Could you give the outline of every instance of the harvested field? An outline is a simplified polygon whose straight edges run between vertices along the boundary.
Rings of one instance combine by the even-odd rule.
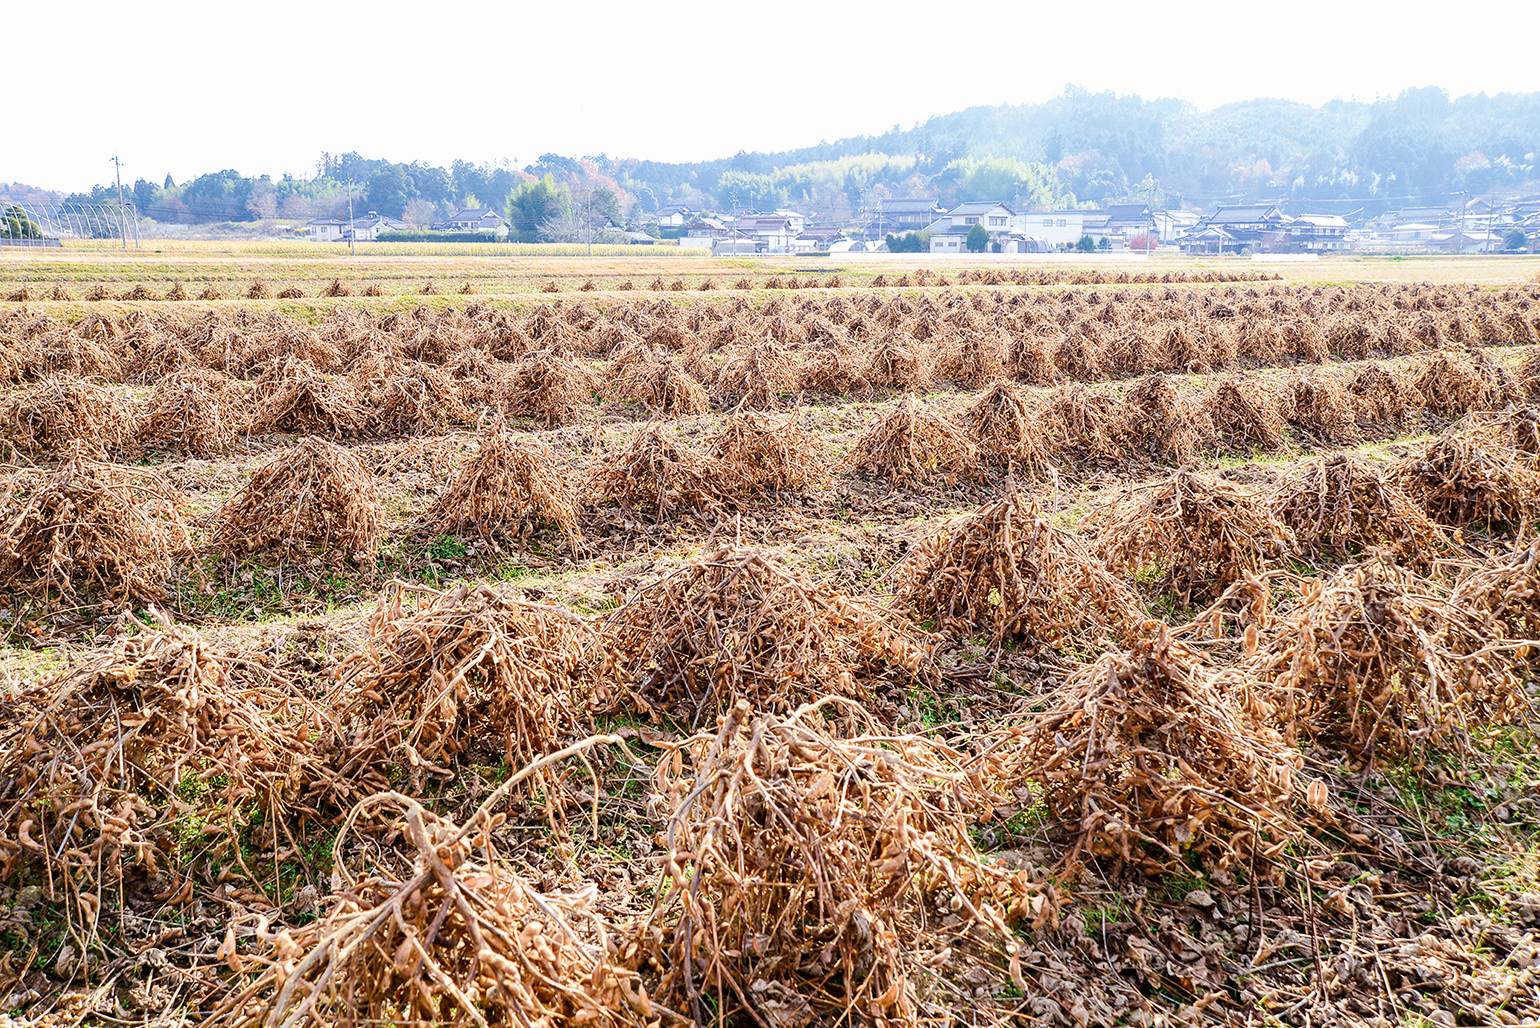
[[[0,260],[0,517],[0,993],[17,1023],[296,1028],[301,1024],[715,1026],[1226,1024],[1387,1026],[1534,1023],[1539,922],[1540,415],[1535,410],[1540,285],[1514,275],[1525,258],[1267,268],[1231,260],[1055,263],[885,261],[644,258],[190,256],[173,247],[155,258],[45,253]]]

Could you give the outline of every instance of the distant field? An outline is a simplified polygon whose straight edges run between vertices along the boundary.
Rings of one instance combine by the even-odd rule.
[[[927,268],[949,281],[977,270],[1016,271],[1052,277],[1086,273],[1139,277],[1173,275],[1280,276],[1284,281],[1304,283],[1430,282],[1496,286],[1535,281],[1540,274],[1540,256],[1343,257],[1311,262],[1254,262],[1248,259],[1156,254],[1147,259],[1112,256],[937,258],[926,255],[841,255],[713,258],[693,249],[596,247],[593,257],[574,255],[575,248],[474,244],[428,248],[422,244],[363,244],[352,258],[343,245],[300,242],[147,241],[137,250],[122,251],[99,244],[76,244],[59,251],[0,251],[0,297],[27,285],[41,300],[58,285],[80,299],[94,285],[119,296],[140,284],[160,299],[178,282],[192,298],[211,287],[225,299],[244,299],[253,282],[263,282],[274,294],[292,288],[313,299],[336,279],[356,298],[372,285],[388,297],[421,296],[428,287],[444,295],[468,292],[490,296],[572,291],[733,289],[745,283],[758,290],[775,276],[791,288],[826,287],[832,277],[844,288],[867,288],[881,275],[889,286],[910,286],[899,278]]]

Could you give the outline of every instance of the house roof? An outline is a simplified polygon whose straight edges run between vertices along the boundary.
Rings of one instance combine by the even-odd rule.
[[[655,216],[660,216],[676,214],[686,215],[694,213],[692,209],[685,205],[681,204],[670,204],[659,208],[655,213]]]
[[[450,218],[450,222],[485,221],[490,217],[500,223],[505,219],[497,210],[490,208],[466,208],[460,210]]]
[[[1262,221],[1284,221],[1284,216],[1277,204],[1253,204],[1251,205],[1222,205],[1217,207],[1214,213],[1204,219],[1208,224],[1215,225],[1252,223]]]
[[[1147,220],[1152,217],[1151,211],[1148,205],[1142,204],[1121,204],[1109,206],[1106,211],[1110,219],[1120,221]]]
[[[1345,229],[1349,227],[1347,221],[1339,215],[1311,215],[1307,214],[1296,216],[1292,221],[1312,225],[1319,227],[1340,228]]]
[[[1002,207],[1009,214],[1015,215],[1015,211],[1003,202],[995,201],[972,201],[965,202],[948,212],[951,217],[977,215],[981,215]]]
[[[883,214],[928,213],[941,210],[934,199],[885,199],[878,202]]]

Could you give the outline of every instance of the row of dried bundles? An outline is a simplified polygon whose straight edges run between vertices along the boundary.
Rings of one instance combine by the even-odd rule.
[[[548,532],[571,554],[581,553],[586,495],[659,517],[679,510],[720,511],[776,502],[783,493],[801,494],[827,485],[829,474],[815,438],[790,417],[743,411],[726,420],[704,454],[673,443],[655,426],[581,475],[543,444],[511,433],[496,419],[474,438],[474,451],[453,470],[440,494],[403,529],[409,534],[475,536],[500,549]],[[76,443],[58,467],[13,470],[0,481],[0,583],[47,606],[101,602],[118,607],[161,598],[176,566],[195,552],[187,499],[156,471],[100,461]],[[205,519],[208,548],[224,554],[303,564],[369,564],[385,532],[378,477],[357,452],[312,435],[270,457],[234,495]]]
[[[541,351],[568,357],[607,358],[636,345],[676,355],[704,384],[712,385],[722,353],[766,345],[796,352],[797,388],[836,393],[891,384],[879,373],[865,377],[868,351],[886,349],[912,380],[895,384],[920,389],[928,379],[987,380],[994,364],[1036,384],[1188,370],[1205,372],[1245,365],[1394,355],[1438,348],[1540,342],[1540,305],[1532,293],[1368,287],[1330,289],[1280,286],[1259,290],[1062,292],[1007,294],[953,291],[915,297],[871,293],[817,298],[775,298],[759,309],[740,296],[724,303],[679,304],[659,298],[611,305],[543,303],[522,311],[475,303],[462,310],[425,308],[379,315],[340,307],[316,325],[272,311],[214,309],[191,318],[144,309],[118,319],[96,312],[73,324],[25,309],[0,314],[0,380],[21,383],[60,373],[149,385],[180,369],[197,367],[244,379],[256,378],[281,358],[299,357],[328,374],[344,373],[367,359],[401,359],[440,366],[491,361],[511,363]]]

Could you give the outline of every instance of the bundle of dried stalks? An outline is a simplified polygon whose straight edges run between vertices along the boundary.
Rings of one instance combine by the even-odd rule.
[[[1532,459],[1507,440],[1469,431],[1471,424],[1464,420],[1451,425],[1441,436],[1426,443],[1421,452],[1402,459],[1390,468],[1390,477],[1438,523],[1454,526],[1481,526],[1489,530],[1522,531],[1540,512],[1540,473]]]
[[[1119,461],[1125,456],[1128,433],[1134,419],[1132,411],[1111,394],[1091,391],[1084,384],[1074,383],[1057,387],[1048,395],[1039,411],[1039,423],[1044,437],[1053,451],[1076,463],[1093,464]]]
[[[659,763],[653,782],[656,806],[666,820],[666,889],[639,934],[642,946],[665,971],[657,994],[697,1023],[737,1021],[739,1010],[773,1026],[836,1022],[859,1010],[859,1022],[913,1028],[923,1025],[920,987],[935,974],[925,963],[947,943],[925,929],[928,907],[947,896],[958,916],[949,932],[982,934],[1002,946],[1011,938],[1007,921],[1051,918],[1053,907],[1045,891],[1025,875],[983,860],[971,840],[970,821],[1000,802],[987,787],[988,763],[932,739],[866,734],[850,739],[833,738],[820,726],[824,711],[806,706],[782,719],[738,704],[717,731],[690,738]]]
[[[1007,376],[1007,341],[998,330],[968,330],[945,337],[942,341],[937,356],[936,375],[950,380],[962,389],[980,389]]]
[[[732,470],[715,458],[678,445],[663,435],[660,426],[653,425],[635,434],[621,451],[607,456],[597,464],[591,477],[592,488],[598,495],[615,500],[627,512],[638,510],[660,521],[676,513],[688,510],[703,514],[716,512],[733,505],[745,492],[744,486]]]
[[[404,363],[389,380],[370,382],[367,394],[370,430],[378,435],[399,437],[441,433],[455,427],[473,426],[478,418],[462,400],[460,387],[443,369],[414,361]]]
[[[268,552],[283,560],[307,560],[315,553],[326,559],[368,560],[382,534],[378,482],[365,465],[351,452],[325,440],[309,436],[257,469],[244,487],[212,514],[214,547],[233,554]]]
[[[87,455],[102,459],[124,447],[134,432],[135,412],[132,404],[114,391],[67,375],[54,375],[45,379],[36,386],[7,397],[0,406],[0,435],[22,452],[43,459],[59,459],[78,447]]]
[[[1456,542],[1384,473],[1354,454],[1314,457],[1284,479],[1269,499],[1269,506],[1280,521],[1293,532],[1301,556],[1351,559],[1372,549],[1384,549],[1405,563],[1421,566],[1450,550]]]
[[[1299,604],[1278,622],[1269,640],[1248,663],[1248,672],[1268,679],[1279,702],[1278,721],[1292,739],[1297,733],[1332,737],[1367,759],[1377,753],[1399,757],[1424,744],[1445,748],[1465,748],[1472,727],[1508,723],[1530,712],[1519,669],[1507,655],[1512,646],[1490,636],[1483,611],[1454,605],[1443,588],[1382,560],[1347,566],[1329,581],[1313,580]]]
[[[1449,600],[1455,609],[1481,617],[1481,637],[1485,639],[1540,639],[1540,546],[1532,544],[1512,551],[1464,563],[1460,566]],[[1516,655],[1521,658],[1526,655],[1520,650]]]
[[[25,713],[0,728],[0,879],[32,878],[36,864],[62,896],[74,922],[90,932],[110,894],[100,886],[123,880],[131,867],[139,874],[155,874],[168,855],[179,869],[193,867],[196,856],[239,854],[243,831],[256,820],[294,827],[293,805],[317,767],[311,740],[328,729],[329,716],[268,677],[270,673],[240,657],[217,653],[192,630],[133,622],[139,630],[77,668],[26,690],[16,704]],[[202,830],[188,833],[191,818]]]
[[[222,373],[193,367],[177,371],[160,381],[141,416],[135,436],[138,446],[147,451],[207,458],[229,451],[239,436],[248,431],[253,415],[252,398],[245,387]]]
[[[911,337],[888,331],[870,350],[868,364],[863,377],[872,386],[887,387],[913,392],[923,392],[931,387],[933,376],[933,355],[929,347],[919,343]]]
[[[1109,502],[1091,513],[1089,521],[1098,531],[1094,547],[1113,569],[1132,575],[1158,574],[1158,587],[1173,594],[1182,603],[1209,602],[1247,574],[1262,571],[1268,561],[1282,557],[1295,547],[1291,532],[1270,510],[1262,497],[1224,482],[1205,479],[1187,471],[1179,471],[1166,480],[1133,491],[1123,500]]]
[[[494,389],[494,399],[500,411],[508,416],[537,418],[550,427],[573,419],[578,412],[592,405],[600,380],[588,364],[560,351],[546,349],[527,355],[498,381]]]
[[[159,476],[88,459],[78,449],[54,472],[13,472],[0,480],[0,586],[44,602],[92,599],[124,606],[161,599],[175,559],[191,552],[191,540],[183,515],[187,500]]]
[[[739,409],[733,412],[711,440],[711,456],[750,493],[778,499],[782,491],[806,492],[828,485],[829,469],[821,455],[822,439],[802,426],[796,412],[782,417]]]
[[[886,480],[892,485],[902,487],[917,486],[941,477],[951,481],[972,472],[977,467],[978,451],[966,433],[946,419],[929,411],[914,394],[907,394],[890,412],[859,438],[846,459],[846,465],[861,473]]]
[[[260,300],[272,299],[273,295],[271,288],[264,282],[260,280],[255,280],[247,290],[247,299]]]
[[[1154,633],[1125,652],[1109,652],[1074,673],[1024,729],[1017,758],[1039,787],[1041,800],[1074,838],[1066,863],[1072,866],[1094,854],[1120,859],[1150,874],[1191,872],[1182,858],[1191,851],[1218,868],[1244,863],[1255,854],[1272,854],[1300,833],[1287,812],[1301,755],[1270,725],[1272,710],[1225,674],[1205,666],[1195,653],[1171,637],[1164,625],[1149,624]]]
[[[1428,409],[1443,417],[1453,419],[1475,410],[1496,409],[1521,398],[1522,391],[1512,375],[1483,350],[1444,350],[1419,359],[1412,372],[1414,385],[1424,398]]]
[[[860,344],[845,336],[829,339],[808,351],[801,368],[798,388],[804,391],[821,393],[840,397],[868,391],[871,387],[865,377],[867,358]]]
[[[677,417],[704,414],[710,410],[709,396],[699,381],[683,368],[675,357],[662,351],[654,351],[645,357],[625,361],[611,377],[609,383],[609,395],[617,401],[638,403],[655,412]]]
[[[725,403],[772,410],[779,405],[783,396],[797,386],[797,365],[792,352],[776,342],[766,340],[735,348],[727,356],[716,377],[715,393]]]
[[[333,282],[319,292],[318,296],[330,298],[346,297],[352,295],[352,289],[346,284],[342,283],[339,278],[334,278]]]
[[[1317,443],[1347,445],[1357,441],[1357,405],[1342,381],[1336,378],[1310,374],[1299,374],[1290,379],[1285,386],[1283,409],[1287,422]]]
[[[473,532],[495,545],[507,540],[522,540],[545,528],[558,528],[572,551],[576,552],[581,542],[577,503],[571,473],[546,446],[533,440],[515,440],[498,421],[477,437],[478,449],[455,473],[440,496],[420,517],[424,527],[435,534],[464,534]]]
[[[296,299],[303,298],[305,294],[296,286],[289,286],[279,291],[275,294],[278,299]]]
[[[963,409],[960,420],[984,459],[1000,463],[1034,477],[1046,477],[1054,472],[1055,455],[1050,441],[1046,436],[1028,393],[1016,385],[1001,381],[982,393]]]
[[[523,767],[591,731],[588,711],[599,698],[597,672],[602,648],[597,630],[586,620],[563,609],[504,596],[485,585],[442,592],[394,579],[385,586],[372,619],[367,645],[344,663],[340,679],[352,698],[340,716],[353,727],[339,778],[367,791],[372,780],[384,787],[384,770],[394,764],[446,775],[464,753],[486,763],[506,758],[509,767]],[[540,790],[554,796],[565,790],[550,770],[529,776],[526,796]]]
[[[339,861],[340,887],[326,916],[303,927],[265,935],[272,953],[250,985],[226,1001],[211,1020],[232,1028],[344,1024],[399,1025],[470,1024],[548,1028],[586,1024],[595,1028],[639,1028],[660,1023],[635,970],[618,959],[608,923],[592,890],[576,894],[542,894],[496,851],[492,830],[504,816],[491,813],[501,789],[460,827],[424,809],[418,801],[396,792],[377,793],[355,805],[335,843],[340,854],[355,821],[394,809],[403,813],[394,830],[411,854],[411,869],[403,875],[387,867],[358,878]],[[616,737],[598,736],[583,744],[619,741]],[[526,768],[508,781],[520,783],[531,769]]]
[[[1143,620],[1137,595],[1098,561],[1079,538],[1055,526],[1036,506],[1012,490],[1007,496],[974,513],[953,520],[918,545],[894,571],[896,597],[918,618],[961,636],[988,630],[997,649],[1007,638],[1032,647],[1090,649],[1128,640],[1130,631]]]
[[[1124,394],[1123,401],[1127,414],[1126,439],[1130,449],[1146,454],[1157,463],[1183,465],[1191,463],[1200,447],[1212,440],[1213,426],[1200,402],[1179,395],[1174,385],[1163,375],[1153,375],[1140,380]]]
[[[1243,378],[1227,378],[1216,386],[1205,398],[1208,418],[1212,423],[1217,441],[1229,449],[1242,452],[1257,450],[1271,452],[1285,448],[1285,424],[1277,399],[1267,385],[1255,379]]]
[[[202,301],[215,301],[224,299],[222,292],[213,285],[206,285],[196,298]]]
[[[272,362],[256,383],[252,431],[307,433],[339,437],[361,434],[369,420],[369,412],[357,387],[348,378],[327,376],[304,358],[284,357]]]
[[[184,301],[189,299],[189,295],[180,280],[176,280],[173,285],[166,295],[167,301]]]
[[[1367,427],[1378,430],[1398,429],[1403,426],[1409,414],[1424,405],[1423,398],[1406,376],[1375,362],[1369,362],[1362,366],[1346,386],[1351,399],[1355,404],[1357,420]]]
[[[725,548],[710,553],[645,586],[607,618],[603,626],[611,639],[613,668],[638,704],[647,710],[671,713],[693,723],[746,697],[759,709],[784,711],[824,694],[863,695],[866,676],[896,669],[915,676],[927,663],[925,644],[877,604],[812,580],[759,551]]]

